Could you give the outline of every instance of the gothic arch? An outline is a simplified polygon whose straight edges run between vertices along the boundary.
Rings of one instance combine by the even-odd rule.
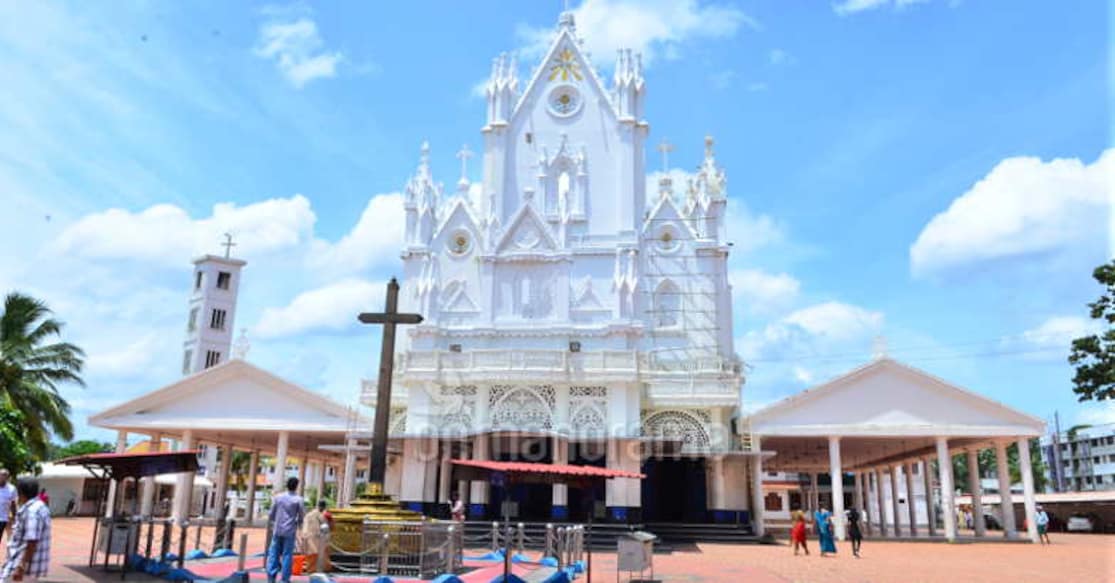
[[[670,279],[663,279],[655,289],[653,297],[652,319],[654,327],[676,327],[681,321],[682,289]]]
[[[552,430],[556,395],[554,387],[546,385],[528,387],[514,386],[492,386],[489,400],[491,425],[493,429],[526,430]]]
[[[699,417],[688,411],[682,410],[661,410],[649,414],[644,417],[642,425],[642,432],[644,436],[651,437],[677,439],[683,443],[683,449],[707,449],[710,445],[710,438],[707,430]]]

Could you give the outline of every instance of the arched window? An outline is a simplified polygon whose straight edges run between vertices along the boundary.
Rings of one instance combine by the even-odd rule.
[[[653,316],[654,325],[658,327],[670,327],[679,325],[681,314],[681,289],[670,280],[665,280],[659,285],[654,294],[653,309]]]

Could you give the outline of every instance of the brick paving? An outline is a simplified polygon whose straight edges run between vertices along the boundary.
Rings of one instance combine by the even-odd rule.
[[[816,555],[816,542],[810,544],[815,555],[794,557],[787,545],[766,546],[702,544],[655,556],[656,578],[669,582],[824,583],[996,583],[1060,583],[1064,582],[1115,583],[1115,536],[1054,534],[1052,546],[997,542],[968,544],[869,541],[864,544],[862,560],[853,558],[846,544],[840,546],[837,556],[823,559]],[[54,522],[53,552],[50,582],[81,583],[91,581],[119,581],[119,574],[104,574],[86,567],[92,535],[92,520],[87,518],[57,518]],[[594,553],[594,582],[616,581],[614,553]],[[264,535],[260,529],[241,529],[249,534],[250,549],[262,549]],[[147,583],[155,580],[129,573],[128,581]]]

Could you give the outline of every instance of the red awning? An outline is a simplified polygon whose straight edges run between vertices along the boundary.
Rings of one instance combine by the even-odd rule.
[[[83,455],[62,459],[55,463],[67,465],[82,465],[95,474],[100,473],[100,477],[116,480],[127,478],[140,478],[169,473],[196,472],[198,468],[196,450],[172,452],[122,453],[103,453]]]
[[[588,466],[517,462],[509,462],[455,459],[451,461],[467,476],[461,479],[474,479],[487,480],[495,475],[513,482],[533,482],[554,483],[579,482],[620,478],[643,479],[645,474]]]

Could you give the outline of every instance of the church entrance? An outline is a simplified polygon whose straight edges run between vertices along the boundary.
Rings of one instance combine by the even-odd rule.
[[[660,522],[701,523],[708,521],[705,459],[699,458],[686,458],[664,459],[649,459],[644,463],[642,471],[646,476],[642,483],[643,520],[648,523]]]
[[[511,517],[519,521],[538,522],[548,521],[551,517],[553,494],[552,486],[548,484],[492,484],[490,492],[489,515],[500,518],[504,517],[503,502],[512,503]],[[536,463],[552,463],[553,458],[551,446],[552,439],[547,437],[519,436],[500,436],[492,439],[492,459],[499,461],[506,461]]]

